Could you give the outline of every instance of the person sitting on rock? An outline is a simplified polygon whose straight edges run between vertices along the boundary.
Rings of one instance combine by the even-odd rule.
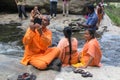
[[[101,60],[102,54],[99,43],[95,37],[95,30],[87,29],[85,32],[84,36],[86,41],[83,47],[83,48],[80,53],[79,58],[80,63],[75,64],[71,65],[76,68],[87,68],[89,66],[99,66],[97,67],[101,66],[101,62],[100,64]]]
[[[86,29],[89,28],[95,30],[99,29],[98,28],[97,26],[98,18],[97,14],[95,13],[94,6],[91,4],[87,6],[88,16],[87,20],[85,24],[78,23],[78,26],[84,26],[82,27]]]
[[[39,6],[35,6],[33,10],[31,10],[30,17],[30,21],[32,21],[33,22],[35,17],[37,17],[42,18],[42,14],[39,12],[38,7]]]
[[[49,68],[47,67],[53,62],[51,61],[55,61],[56,58],[57,60],[60,52],[59,48],[55,47],[48,47],[51,45],[52,41],[52,32],[46,27],[50,24],[50,20],[48,16],[44,16],[42,17],[42,21],[43,22],[39,23],[41,21],[39,21],[40,19],[39,18],[35,18],[34,24],[31,24],[29,28],[27,30],[23,38],[23,43],[25,47],[25,50],[24,55],[21,61],[22,64],[26,65],[30,64],[39,69],[43,69],[42,70]],[[58,71],[60,68],[59,69],[60,65],[60,64],[56,64],[58,65],[55,65],[55,67]]]
[[[76,64],[78,61],[78,50],[77,52],[78,46],[78,42],[76,38],[71,37],[72,33],[72,31],[70,27],[65,27],[63,31],[65,37],[60,40],[57,46],[60,50],[60,54],[59,57],[62,62],[62,66],[64,67],[65,66],[70,66],[72,64]]]

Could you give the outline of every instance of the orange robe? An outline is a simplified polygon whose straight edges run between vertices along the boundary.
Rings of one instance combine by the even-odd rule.
[[[61,60],[64,66],[65,65],[70,65],[68,64],[70,55],[69,52],[70,52],[69,49],[69,43],[67,39],[68,38],[62,38],[59,42],[57,47],[60,49],[60,53],[59,57]],[[77,42],[76,38],[72,38],[71,42],[72,44],[72,48],[71,61],[70,60],[71,64],[74,64],[78,62],[78,54],[77,50],[78,46],[78,40]]]
[[[81,52],[80,57],[80,63],[72,65],[75,67],[80,67],[85,66],[88,62],[90,58],[91,55],[93,58],[92,62],[88,65],[91,66],[100,66],[101,65],[100,61],[101,61],[102,54],[99,43],[98,42],[96,38],[91,40],[90,41],[85,43]]]
[[[98,25],[100,25],[100,23],[103,17],[103,16],[102,12],[103,14],[102,8],[98,8],[97,10],[98,20]]]
[[[28,63],[34,66],[39,69],[46,69],[49,64],[50,64],[53,59],[59,56],[60,51],[57,47],[49,48],[47,48],[51,45],[52,41],[52,32],[46,28],[43,32],[43,33],[41,36],[37,30],[36,29],[34,33],[29,27],[23,39],[23,43],[25,47],[25,50],[23,59],[21,61],[22,64],[27,65]]]

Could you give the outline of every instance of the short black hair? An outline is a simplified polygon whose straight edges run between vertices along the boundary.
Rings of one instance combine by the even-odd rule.
[[[95,8],[93,4],[89,4],[87,7],[90,11],[94,12],[94,8]]]
[[[91,38],[95,38],[96,30],[90,29],[85,29],[88,30],[89,34],[93,37]]]

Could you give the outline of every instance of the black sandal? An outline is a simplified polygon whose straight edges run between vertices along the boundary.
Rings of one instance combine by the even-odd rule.
[[[93,77],[93,73],[92,75],[91,73],[87,71],[87,73],[86,71],[83,75],[82,73],[82,77]]]
[[[84,70],[80,69],[76,69],[72,72],[77,73],[83,74],[86,73]]]
[[[18,76],[17,80],[36,80],[36,76],[32,74],[26,73],[21,74],[23,75],[18,75]]]

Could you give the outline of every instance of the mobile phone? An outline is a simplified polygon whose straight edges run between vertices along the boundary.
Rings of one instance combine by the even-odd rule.
[[[41,25],[42,21],[43,20],[39,18],[35,18],[33,22],[34,22],[35,25],[37,23]]]

